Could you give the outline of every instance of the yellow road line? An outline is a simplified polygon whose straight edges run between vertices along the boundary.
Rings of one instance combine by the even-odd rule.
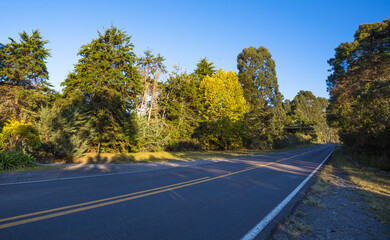
[[[193,185],[211,181],[240,173],[248,171],[266,166],[283,161],[299,156],[312,152],[313,150],[304,153],[281,159],[277,161],[271,162],[264,164],[257,165],[238,171],[226,174],[211,178],[210,177],[206,177],[184,182],[179,183],[157,188],[142,191],[109,198],[94,201],[62,207],[54,209],[37,212],[8,218],[4,219],[0,219],[0,222],[8,221],[30,216],[46,213],[82,206],[86,207],[77,208],[69,210],[37,217],[30,218],[0,225],[0,229],[1,229],[42,220],[56,217],[87,210],[101,207],[118,203],[148,196],[153,195],[160,193],[174,190],[186,187]],[[95,204],[94,203],[98,203],[99,204],[91,205],[89,204]],[[85,206],[86,204],[91,206]]]
[[[170,187],[188,183],[208,178],[210,177],[203,177],[205,178],[201,178],[183,182],[151,189],[141,191],[133,193],[102,199],[83,203],[66,206],[47,210],[21,215],[16,216],[3,219],[0,219],[0,222],[10,221],[13,220],[26,217],[48,213],[56,211],[64,210],[66,209],[78,207],[92,204],[102,202],[116,199],[130,196],[140,194],[157,190]]]

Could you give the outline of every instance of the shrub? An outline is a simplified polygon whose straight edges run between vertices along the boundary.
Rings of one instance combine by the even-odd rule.
[[[140,117],[142,118],[137,118],[137,136],[136,134],[137,146],[132,150],[139,151],[150,151],[154,152],[158,151],[162,151],[171,139],[171,136],[168,130],[168,125],[161,119],[158,118],[152,119],[149,123],[145,117]]]
[[[29,122],[20,121],[20,122],[13,119],[6,122],[3,127],[2,131],[0,134],[0,147],[5,150],[17,151],[30,152],[35,149],[40,145],[40,141],[38,131],[33,125]]]
[[[13,170],[18,168],[27,167],[31,167],[35,165],[36,159],[30,155],[24,153],[20,151],[1,151],[0,154],[0,170]]]
[[[64,107],[55,106],[51,107],[45,107],[40,110],[39,115],[40,119],[37,124],[39,131],[40,137],[43,143],[41,149],[45,152],[50,153],[57,157],[69,159],[75,159],[79,158],[88,150],[89,144],[94,135],[91,121],[88,120],[77,111],[69,107]]]
[[[184,151],[202,151],[203,149],[203,147],[201,143],[199,143],[199,141],[191,139],[189,140],[184,140],[176,141],[172,143],[168,146],[166,150],[171,151],[177,152]]]

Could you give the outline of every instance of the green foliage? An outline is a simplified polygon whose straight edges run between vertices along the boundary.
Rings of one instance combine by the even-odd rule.
[[[199,87],[200,93],[199,100],[200,98],[199,111],[202,122],[195,135],[197,136],[207,149],[236,149],[242,147],[242,139],[239,131],[237,127],[241,126],[241,122],[245,114],[250,109],[243,95],[243,91],[241,87],[236,74],[232,71],[224,72],[221,68],[213,77],[207,76],[203,79]]]
[[[198,82],[198,86],[200,82],[201,81],[207,76],[211,77],[212,76],[216,73],[215,67],[213,62],[208,62],[207,58],[206,57],[202,59],[201,59],[197,65],[197,67],[194,71],[194,74],[199,81]]]
[[[38,111],[41,106],[50,102],[56,93],[52,91],[48,82],[48,73],[45,60],[50,56],[49,50],[44,47],[49,42],[41,37],[39,31],[35,30],[30,37],[26,32],[20,33],[20,42],[16,42],[13,38],[9,38],[11,42],[5,45],[0,45],[0,123],[4,123],[8,119],[12,118],[17,120],[32,121],[36,120]]]
[[[226,118],[213,121],[202,121],[199,126],[195,131],[194,136],[204,145],[205,149],[210,150],[237,150],[242,148],[243,146],[242,132],[243,126],[243,121],[236,121],[234,122]]]
[[[291,132],[300,132],[300,133],[308,136],[310,135],[313,141],[319,143],[329,142],[333,142],[337,141],[336,129],[329,127],[326,121],[326,109],[328,105],[328,100],[324,98],[320,97],[317,98],[312,92],[308,91],[300,91],[294,99],[291,104],[290,121],[286,128]]]
[[[30,152],[34,149],[36,149],[40,144],[39,136],[38,131],[30,122],[18,121],[12,119],[5,123],[2,130],[0,134],[0,147],[5,150],[17,151]]]
[[[390,19],[387,19],[382,22],[360,25],[354,36],[355,41],[342,43],[336,48],[335,57],[328,61],[331,67],[331,75],[328,77],[327,82],[331,97],[328,109],[328,121],[334,126],[339,128],[341,140],[355,152],[365,151],[373,153],[382,153],[389,160],[390,152],[390,51]]]
[[[232,71],[224,72],[222,68],[213,76],[206,76],[202,81],[200,85],[200,114],[203,119],[207,121],[213,121],[227,119],[233,122],[240,120],[244,117],[244,114],[250,109],[243,95],[243,91],[241,87],[236,74]]]
[[[178,141],[190,139],[193,134],[195,129],[198,125],[198,97],[199,93],[196,84],[196,79],[192,76],[187,74],[186,72],[180,73],[180,68],[176,67],[176,71],[171,73],[167,81],[162,84],[162,89],[158,101],[161,117],[166,120],[167,124],[171,126],[171,132],[172,138]]]
[[[275,67],[275,63],[270,53],[267,48],[262,46],[257,49],[253,47],[246,48],[237,56],[237,65],[239,72],[238,77],[243,89],[245,98],[250,105],[250,110],[245,117],[246,127],[244,140],[246,148],[252,148],[257,149],[268,148],[272,146],[273,139],[280,137],[283,131],[283,125],[286,115],[283,106],[282,99],[283,97],[279,91]]]
[[[87,119],[74,108],[66,107],[60,107],[56,105],[55,106],[42,108],[39,113],[39,120],[37,124],[41,141],[43,143],[41,148],[47,152],[52,154],[57,157],[62,158],[71,159],[69,160],[80,158],[88,149],[90,143],[94,136],[94,130],[92,127],[92,121]]]
[[[237,56],[237,67],[239,71],[239,80],[243,86],[245,99],[252,105],[259,105],[270,104],[274,105],[276,102],[281,101],[281,95],[279,91],[275,67],[275,63],[270,53],[267,48],[262,46],[257,49],[253,47],[246,48]]]
[[[0,123],[4,123],[8,119],[12,118],[21,121],[21,120],[35,122],[38,118],[38,112],[41,107],[46,105],[50,105],[57,97],[57,93],[48,88],[42,89],[27,89],[22,86],[16,86],[6,83],[0,83]]]
[[[30,167],[34,166],[36,161],[35,158],[28,154],[18,151],[0,151],[0,170],[14,170],[20,168],[26,167]]]
[[[167,150],[175,152],[194,151],[202,151],[203,149],[203,145],[196,139],[190,139],[188,140],[184,140],[174,141],[167,146],[166,149]]]
[[[14,85],[22,86],[30,88],[33,88],[45,86],[50,86],[48,82],[48,73],[45,61],[50,55],[49,50],[44,47],[48,42],[47,40],[43,40],[38,30],[33,30],[31,37],[25,32],[20,33],[20,42],[16,42],[13,38],[8,39],[12,42],[2,46],[0,53],[0,82],[8,82]]]
[[[137,134],[136,136],[137,148],[134,149],[137,151],[153,151],[151,152],[162,151],[167,146],[171,139],[170,134],[168,130],[169,126],[160,119],[159,118],[155,118],[148,122],[146,118],[145,117],[137,119]]]
[[[92,120],[94,129],[96,133],[92,143],[99,153],[102,146],[105,151],[115,150],[118,151],[130,151],[133,143],[133,137],[135,133],[134,110],[137,103],[141,88],[141,84],[135,64],[136,57],[133,51],[133,45],[130,41],[130,37],[123,31],[119,30],[115,27],[111,27],[102,33],[98,32],[98,38],[93,40],[89,44],[82,46],[78,54],[81,57],[76,65],[74,70],[61,85],[64,86],[63,93],[69,104],[76,106],[85,117]]]

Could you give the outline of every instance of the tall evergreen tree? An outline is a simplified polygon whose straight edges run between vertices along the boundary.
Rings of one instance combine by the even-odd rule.
[[[111,28],[107,29],[102,33],[98,32],[98,38],[93,40],[88,44],[82,46],[78,54],[81,57],[76,65],[74,70],[61,85],[64,86],[63,95],[71,103],[77,106],[88,118],[93,120],[96,134],[93,142],[99,154],[101,144],[106,150],[111,149],[115,149],[119,151],[125,151],[130,150],[132,137],[134,134],[134,128],[133,117],[141,88],[141,84],[136,66],[136,57],[133,51],[134,46],[130,41],[130,37],[127,33],[112,26]]]
[[[343,142],[357,153],[362,150],[376,154],[380,153],[388,156],[386,157],[387,167],[390,168],[390,97],[390,19],[387,19],[382,22],[360,25],[354,36],[354,41],[341,43],[335,50],[335,56],[328,61],[331,67],[331,75],[328,77],[327,82],[330,94],[330,104],[328,108],[328,118],[329,122],[340,129],[340,137]]]
[[[0,56],[1,67],[0,68],[0,82],[9,83],[13,85],[24,86],[30,88],[36,88],[46,86],[51,86],[48,82],[48,77],[49,77],[45,61],[50,55],[49,50],[45,46],[48,42],[47,40],[43,40],[38,30],[34,30],[30,36],[25,32],[20,33],[20,43],[11,38],[8,38],[11,42],[1,47]]]
[[[209,62],[206,57],[204,58],[202,58],[197,65],[197,67],[194,71],[195,76],[197,76],[199,80],[199,84],[206,76],[212,77],[211,76],[216,73],[215,67],[213,62]]]
[[[246,48],[237,56],[237,65],[239,72],[238,78],[243,88],[245,97],[251,108],[246,118],[248,129],[247,128],[246,146],[250,148],[260,148],[269,147],[275,137],[280,135],[283,130],[283,125],[285,114],[282,104],[283,97],[279,91],[275,67],[275,63],[267,48],[262,46],[257,49],[253,47]]]
[[[12,42],[0,46],[0,123],[7,119],[14,118],[17,120],[22,120],[29,121],[36,120],[38,110],[43,105],[51,101],[53,90],[50,89],[51,86],[48,81],[49,76],[46,64],[46,60],[50,55],[49,49],[44,46],[49,42],[43,39],[39,31],[35,29],[30,36],[25,32],[19,33],[20,41],[18,42],[11,38],[8,39]]]

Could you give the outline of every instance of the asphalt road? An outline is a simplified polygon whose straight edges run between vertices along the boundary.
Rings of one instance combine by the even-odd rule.
[[[228,161],[150,171],[53,181],[39,182],[10,185],[0,185],[0,239],[176,239],[241,239],[313,172],[317,167],[333,150],[334,145],[322,145],[313,147],[253,157],[235,159]]]

